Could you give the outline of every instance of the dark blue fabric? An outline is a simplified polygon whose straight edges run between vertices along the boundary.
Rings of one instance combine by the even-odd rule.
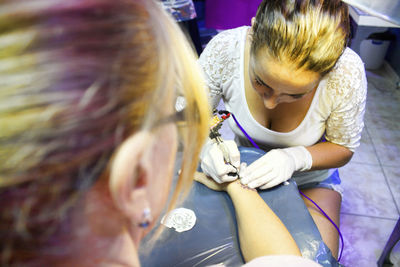
[[[179,206],[193,210],[197,218],[196,224],[190,231],[178,233],[171,229],[166,228],[163,237],[154,244],[150,253],[146,241],[142,245],[139,252],[142,266],[204,266],[223,263],[227,266],[241,266],[244,262],[240,250],[235,213],[231,200],[225,192],[218,192],[211,190],[199,183],[195,182],[189,195],[183,204]],[[259,191],[260,195],[279,217],[292,234],[304,257],[312,259],[324,266],[339,266],[327,247],[323,242],[319,232],[298,192],[297,186],[294,181],[290,180],[288,185],[280,185],[271,189]],[[249,164],[263,155],[264,151],[254,148],[248,148],[240,147],[241,161]]]
[[[341,184],[341,181],[338,170],[337,168],[328,178],[321,182],[319,183],[335,184]]]

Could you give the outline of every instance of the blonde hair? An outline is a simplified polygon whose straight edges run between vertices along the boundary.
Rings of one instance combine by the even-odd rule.
[[[318,73],[322,76],[330,71],[334,66],[347,45],[349,29],[348,6],[340,0],[264,0],[259,6],[253,27],[251,51],[254,56],[264,52],[281,62],[294,64],[295,68]]]
[[[166,105],[175,105],[170,101],[180,94],[186,98],[185,128],[182,134],[184,149],[182,171],[171,203],[172,207],[181,191],[187,192],[197,165],[197,160],[203,141],[207,135],[209,112],[205,87],[197,69],[194,53],[175,23],[155,1],[143,0],[25,0],[17,1],[9,0],[1,2],[0,15],[0,131],[0,196],[3,204],[0,209],[1,262],[5,264],[34,258],[37,251],[67,216],[69,210],[100,176],[107,174],[111,158],[118,147],[129,135],[140,130],[150,130],[163,118]]]

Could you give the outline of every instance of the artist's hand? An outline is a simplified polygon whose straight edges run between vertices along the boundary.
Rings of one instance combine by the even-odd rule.
[[[200,172],[195,172],[194,176],[194,180],[200,183],[201,183],[210,189],[217,191],[224,191],[228,192],[230,186],[231,187],[238,182],[239,186],[241,184],[239,180],[237,180],[230,182],[222,183],[218,183],[211,178],[205,175],[204,173]],[[242,163],[240,168],[244,168],[246,167],[246,163]],[[242,188],[246,188],[246,186],[242,185],[241,186]]]
[[[232,181],[238,178],[238,175],[232,176],[228,175],[228,173],[235,173],[236,171],[235,167],[239,169],[240,161],[240,154],[236,144],[233,140],[223,141],[229,153],[230,161],[233,166],[225,163],[222,152],[216,143],[209,139],[204,146],[200,155],[202,171],[207,175],[211,177],[218,183],[222,183]]]
[[[265,189],[273,187],[291,178],[295,171],[302,171],[309,170],[312,166],[312,156],[306,148],[301,146],[282,149],[273,149],[247,167],[248,168],[241,169],[240,175],[242,183],[247,185],[251,188],[256,188]]]

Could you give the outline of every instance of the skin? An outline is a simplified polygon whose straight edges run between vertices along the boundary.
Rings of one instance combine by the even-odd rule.
[[[96,266],[100,264],[106,266],[140,266],[137,249],[141,240],[152,228],[157,218],[160,214],[166,203],[173,175],[173,170],[177,148],[177,128],[172,122],[151,132],[145,131],[135,133],[122,144],[116,154],[111,165],[111,175],[104,174],[77,205],[75,210],[71,217],[72,224],[66,241],[58,241],[59,246],[72,248],[74,257],[64,262],[66,266]],[[149,227],[143,228],[138,226],[143,220],[143,212],[144,208],[150,208],[152,217]]]
[[[246,262],[262,256],[283,254],[284,255],[294,255],[301,256],[301,252],[290,233],[281,221],[258,194],[257,191],[241,184],[239,180],[221,184],[216,183],[213,179],[209,178],[203,173],[196,172],[194,179],[199,182],[214,190],[227,192],[231,199],[234,206],[238,225],[239,240],[242,253]]]
[[[248,106],[253,117],[262,125],[271,130],[279,132],[289,132],[297,128],[304,118],[310,106],[321,78],[318,73],[296,69],[289,62],[279,61],[269,55],[266,49],[261,49],[257,55],[251,54],[250,47],[251,37],[248,33],[245,49],[245,68],[244,72],[245,84],[245,93]],[[313,161],[312,170],[324,169],[341,167],[350,161],[353,154],[349,149],[330,142],[322,142],[305,148],[311,153]],[[302,191],[308,196],[321,206],[321,207],[338,225],[341,201],[341,195],[333,190],[318,188],[312,188]],[[303,198],[321,234],[324,241],[331,250],[333,254],[337,259],[338,247],[338,235],[336,230],[326,218],[307,200]]]

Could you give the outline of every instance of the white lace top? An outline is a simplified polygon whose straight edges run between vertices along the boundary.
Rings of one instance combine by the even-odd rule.
[[[349,48],[344,51],[333,70],[322,79],[317,89],[309,109],[304,119],[296,129],[285,133],[273,131],[261,125],[252,117],[246,101],[244,83],[244,54],[246,34],[249,27],[247,26],[221,32],[211,40],[204,50],[200,57],[199,62],[210,90],[211,104],[216,108],[222,96],[226,109],[235,115],[240,124],[258,145],[265,150],[301,145],[310,146],[320,141],[324,134],[327,141],[346,147],[353,152],[360,143],[361,133],[364,125],[363,118],[365,109],[367,86],[364,64],[356,53]],[[229,125],[235,135],[235,141],[242,146],[252,146],[238,127],[233,119],[229,119]],[[315,171],[315,175],[319,176],[318,180],[322,180],[322,176],[327,177],[327,172]]]

